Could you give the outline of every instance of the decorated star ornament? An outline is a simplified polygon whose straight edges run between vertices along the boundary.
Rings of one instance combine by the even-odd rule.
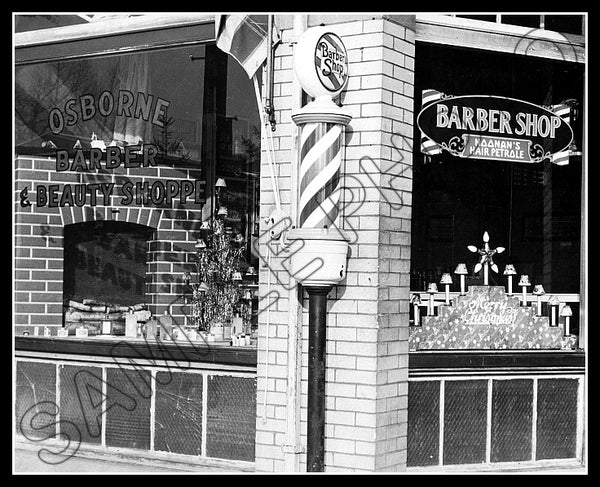
[[[498,267],[493,261],[494,254],[499,254],[505,251],[505,247],[490,248],[489,243],[489,235],[486,230],[483,235],[483,247],[479,249],[473,245],[467,245],[468,250],[474,253],[479,253],[480,257],[480,261],[474,266],[474,273],[477,274],[483,267],[484,273],[484,285],[488,285],[488,267],[492,269],[493,272],[497,273],[499,272]]]

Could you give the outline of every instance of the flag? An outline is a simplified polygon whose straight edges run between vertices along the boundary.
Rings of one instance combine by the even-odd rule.
[[[268,15],[215,15],[215,34],[218,48],[234,57],[240,64],[251,79],[267,58],[269,51],[267,25],[268,27]],[[279,36],[275,28],[273,28],[273,43],[279,42]]]

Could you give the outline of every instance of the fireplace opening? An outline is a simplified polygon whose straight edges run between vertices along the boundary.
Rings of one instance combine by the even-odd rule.
[[[71,335],[75,333],[75,329],[83,327],[88,329],[90,335],[100,334],[103,321],[109,320],[113,323],[112,334],[121,334],[124,330],[125,313],[147,311],[146,288],[147,243],[151,238],[154,230],[146,226],[126,222],[110,221],[94,221],[67,225],[64,230],[64,280],[63,297],[65,326]]]

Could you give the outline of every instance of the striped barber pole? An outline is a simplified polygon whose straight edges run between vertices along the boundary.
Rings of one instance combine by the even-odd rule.
[[[421,153],[428,155],[436,155],[442,153],[442,148],[435,142],[428,137],[421,131],[421,137],[420,141],[421,145]],[[426,108],[429,105],[434,102],[439,100],[443,97],[443,93],[432,89],[426,89],[422,91],[422,109]]]
[[[344,130],[343,125],[334,123],[318,122],[303,124],[301,135],[300,146],[300,170],[299,175],[300,185],[299,210],[299,226],[303,228],[315,228],[332,227],[339,213],[339,203],[341,191],[341,179],[340,175]]]
[[[553,113],[561,118],[565,123],[570,124],[570,119],[571,109],[569,105],[563,104],[558,104],[550,107],[550,109]],[[569,165],[569,147],[566,150],[556,153],[551,156],[551,163],[558,165]]]

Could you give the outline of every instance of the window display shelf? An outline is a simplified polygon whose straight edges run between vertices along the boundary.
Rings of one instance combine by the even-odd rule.
[[[21,352],[33,352],[92,356],[116,358],[128,358],[175,361],[196,362],[247,367],[256,367],[257,355],[255,346],[230,346],[228,342],[197,342],[191,343],[186,340],[173,341],[161,340],[148,341],[141,339],[118,337],[92,337],[85,339],[74,337],[59,337],[17,336],[15,340],[15,349],[17,356]]]

